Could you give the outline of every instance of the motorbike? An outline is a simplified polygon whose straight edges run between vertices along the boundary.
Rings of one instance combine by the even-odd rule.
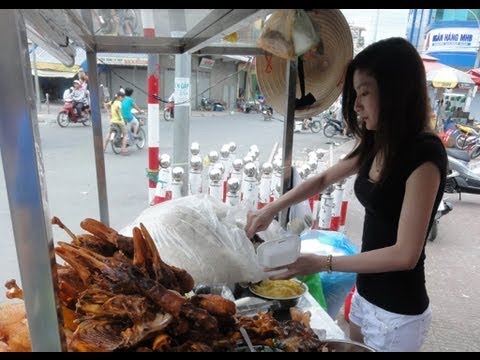
[[[458,131],[455,137],[454,136],[455,141],[455,145],[458,149],[463,150],[469,148],[471,144],[476,142],[476,141],[480,136],[479,132],[477,131],[473,128],[459,124],[456,124]]]
[[[322,126],[321,125],[321,121],[318,119],[306,118],[308,119],[299,120],[295,119],[295,131],[298,132],[301,130],[306,130],[310,129],[313,133],[317,133],[321,130]]]
[[[439,221],[441,217],[447,214],[453,209],[453,205],[445,199],[442,199],[440,202],[436,212],[432,226],[428,235],[427,238],[430,241],[434,241],[436,238],[438,234],[438,227]]]
[[[208,99],[204,96],[202,96],[200,106],[201,110],[208,111],[223,111],[225,110],[225,106],[222,102],[214,100]]]
[[[173,101],[169,101],[168,103],[167,101],[164,111],[164,119],[167,121],[173,121],[174,117],[174,103]]]
[[[266,107],[262,109],[262,113],[264,117],[264,121],[271,121],[273,117],[273,108],[271,107]]]
[[[86,105],[83,110],[84,114],[83,116],[79,115],[73,105],[73,100],[65,100],[62,110],[58,113],[57,118],[57,122],[60,127],[67,127],[71,123],[81,123],[85,126],[91,125],[91,120],[90,107]]]
[[[480,137],[478,137],[472,145],[470,151],[470,155],[471,159],[474,159],[480,156]]]
[[[324,127],[323,126],[323,131],[324,135],[328,138],[330,138],[336,135],[343,135],[344,127],[344,123],[343,121],[332,118],[328,118]],[[351,135],[350,133],[349,136]]]
[[[473,168],[470,163],[470,155],[465,151],[447,148],[448,162],[448,174],[445,189],[446,193],[459,193],[459,200],[461,200],[461,193],[480,194],[480,167]]]

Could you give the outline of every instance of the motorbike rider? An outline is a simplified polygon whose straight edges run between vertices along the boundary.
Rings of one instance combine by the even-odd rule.
[[[83,117],[84,115],[83,110],[85,106],[87,100],[87,96],[85,90],[81,88],[81,84],[79,80],[74,80],[73,84],[74,88],[73,93],[72,91],[71,97],[73,101],[73,106],[77,112],[78,117]]]
[[[115,97],[111,104],[111,116],[109,132],[107,134],[105,138],[104,145],[104,152],[105,152],[115,125],[118,125],[123,135],[121,146],[121,151],[122,155],[128,155],[127,145],[128,139],[128,131],[124,120],[122,116],[121,104],[124,99],[125,94],[118,92]]]
[[[82,70],[80,70],[78,74],[79,79],[80,83],[80,87],[85,91],[85,100],[84,102],[86,107],[90,105],[90,96],[88,88],[88,75]]]
[[[125,97],[121,104],[121,110],[123,118],[127,124],[127,126],[133,126],[133,135],[136,139],[139,127],[139,122],[136,118],[132,113],[132,108],[135,108],[139,113],[143,114],[144,112],[136,103],[134,98],[131,97],[134,91],[132,88],[127,87],[125,90]]]
[[[310,118],[304,118],[303,121],[303,130],[304,130],[308,129],[310,124],[312,120],[311,116]]]
[[[75,87],[71,87],[67,89],[66,89],[63,94],[63,101],[65,102],[72,101],[72,95],[74,88]]]

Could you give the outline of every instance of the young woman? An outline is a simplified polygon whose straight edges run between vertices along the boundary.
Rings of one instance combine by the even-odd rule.
[[[301,255],[296,262],[285,267],[265,270],[283,271],[271,279],[283,279],[324,271],[357,272],[356,292],[353,297],[350,315],[350,338],[363,342],[380,351],[418,351],[424,342],[431,320],[431,311],[425,284],[425,242],[444,189],[446,173],[447,156],[440,139],[429,130],[426,78],[421,58],[414,47],[403,38],[391,38],[369,45],[353,59],[347,68],[343,92],[342,114],[350,129],[358,139],[355,148],[347,157],[317,176],[309,179],[260,210],[248,213],[246,228],[247,236],[251,237],[258,231],[266,229],[276,214],[281,210],[321,192],[325,188],[350,175],[357,174],[354,186],[356,196],[365,209],[361,254],[349,256],[334,256]]]

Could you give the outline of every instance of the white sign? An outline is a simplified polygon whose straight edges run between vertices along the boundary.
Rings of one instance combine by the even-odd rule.
[[[479,44],[479,29],[475,28],[469,28],[459,27],[457,28],[445,28],[433,29],[428,32],[426,36],[425,49],[426,52],[441,51],[476,52]]]
[[[212,69],[215,63],[215,60],[213,59],[203,57],[200,62],[199,65],[199,67],[203,68]]]
[[[190,106],[190,78],[182,78],[176,77],[175,80],[175,90],[174,92],[175,106]]]
[[[114,57],[106,57],[100,56],[99,55],[98,60],[105,64],[112,65],[116,65],[137,66],[148,66],[148,58],[146,57],[130,58],[120,57],[122,56]]]

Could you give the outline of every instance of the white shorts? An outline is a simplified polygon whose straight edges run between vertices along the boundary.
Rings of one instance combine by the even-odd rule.
[[[426,309],[424,313],[419,315],[403,315],[387,311],[369,302],[355,291],[352,300],[349,318],[352,323],[360,327],[364,339],[364,343],[378,351],[389,352],[412,352],[419,351],[425,340],[431,323],[431,319],[432,315],[430,306]]]
[[[139,123],[138,119],[134,116],[133,115],[132,120],[128,121],[127,120],[127,124],[131,126],[134,125],[138,125]]]

